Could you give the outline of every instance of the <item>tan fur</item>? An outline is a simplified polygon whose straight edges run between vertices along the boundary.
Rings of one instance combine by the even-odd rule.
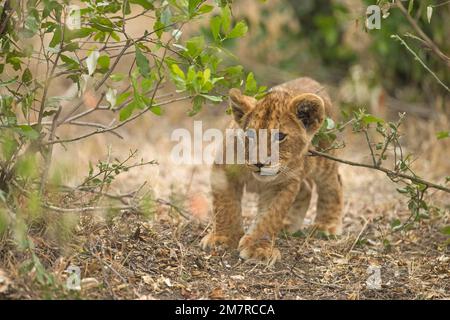
[[[238,249],[242,258],[261,261],[272,264],[281,258],[281,254],[274,244],[277,234],[284,229],[292,232],[298,230],[309,206],[312,183],[316,183],[318,195],[317,214],[315,225],[319,230],[329,234],[337,234],[341,231],[342,208],[343,204],[342,187],[336,163],[323,158],[308,156],[308,149],[312,148],[311,140],[327,116],[332,117],[334,111],[329,96],[317,82],[308,78],[300,78],[273,88],[265,97],[258,101],[243,95],[235,88],[230,91],[230,97],[234,104],[233,111],[235,119],[231,126],[245,129],[276,128],[287,135],[285,139],[279,143],[279,173],[275,176],[259,176],[253,164],[239,165],[213,165],[211,180],[213,199],[213,227],[210,233],[204,237],[201,243],[204,248],[220,245]],[[258,192],[260,201],[256,219],[244,235],[241,213],[241,203],[244,187],[249,191]],[[320,147],[327,146],[322,141]]]

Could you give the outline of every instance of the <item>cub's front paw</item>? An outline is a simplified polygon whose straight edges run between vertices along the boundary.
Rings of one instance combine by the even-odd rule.
[[[249,236],[243,236],[239,243],[238,249],[240,252],[240,257],[245,260],[253,262],[261,262],[271,266],[281,259],[281,254],[279,250],[268,240],[256,240]]]
[[[231,236],[227,235],[217,234],[213,232],[211,232],[205,236],[200,242],[201,247],[205,250],[211,248],[216,248],[221,247],[229,249],[237,247],[239,239],[239,236]]]
[[[322,232],[323,233],[328,236],[329,235],[335,236],[336,235],[340,235],[342,232],[342,227],[341,223],[329,223],[319,222],[315,222],[313,226],[313,230]]]

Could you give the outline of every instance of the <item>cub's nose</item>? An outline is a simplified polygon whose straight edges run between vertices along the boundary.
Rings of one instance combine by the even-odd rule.
[[[259,169],[260,169],[265,165],[259,162],[255,163],[257,164],[253,164]]]

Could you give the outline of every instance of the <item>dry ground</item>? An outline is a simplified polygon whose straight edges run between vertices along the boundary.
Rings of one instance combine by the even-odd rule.
[[[171,114],[170,110],[163,119],[147,118],[122,132],[127,143],[113,143],[112,150],[124,152],[128,148],[139,148],[145,159],[156,159],[160,163],[157,167],[137,168],[128,173],[116,183],[114,190],[120,193],[134,188],[147,180],[156,196],[174,201],[193,213],[192,218],[185,219],[171,206],[156,203],[151,218],[125,211],[106,221],[90,214],[84,215],[77,226],[72,240],[64,245],[48,237],[39,229],[32,232],[36,254],[54,280],[51,286],[40,286],[37,280],[41,273],[37,269],[27,270],[23,263],[30,258],[30,253],[17,251],[11,241],[0,241],[0,298],[161,299],[203,299],[208,298],[251,299],[450,299],[450,275],[449,238],[442,233],[442,227],[449,225],[449,197],[442,192],[431,193],[430,202],[445,210],[432,212],[430,216],[412,224],[403,230],[394,232],[391,225],[396,218],[404,222],[410,217],[404,201],[396,192],[395,188],[383,174],[361,168],[342,166],[341,170],[346,188],[345,203],[344,234],[337,238],[328,239],[306,232],[292,236],[283,235],[276,241],[284,259],[272,268],[246,263],[240,260],[237,252],[202,252],[198,245],[208,226],[207,214],[210,209],[208,179],[208,169],[200,167],[174,166],[167,161],[170,144],[170,129],[182,123],[189,128],[192,120],[180,120],[179,110]],[[87,161],[102,157],[106,152],[109,138],[98,137],[84,145],[71,146],[67,151],[59,150],[57,163],[64,163],[68,170],[67,183],[78,179],[86,169]],[[449,168],[445,160],[446,148],[424,139],[419,143],[426,154],[423,161],[417,161],[419,172],[434,180]],[[64,271],[69,265],[80,266],[83,280],[81,291],[69,291],[64,286],[67,275]],[[368,157],[361,141],[349,137],[343,157],[353,160],[366,161]],[[245,195],[244,214],[247,226],[254,214],[255,195]],[[226,121],[220,108],[202,116],[209,119],[208,124],[222,126]],[[380,269],[381,289],[370,289],[367,284],[372,270]],[[311,208],[306,220],[306,225],[310,224],[315,213]],[[67,162],[74,155],[78,157],[77,161]]]
[[[143,299],[202,299],[206,298],[251,299],[449,299],[450,288],[448,239],[440,233],[441,227],[448,222],[448,215],[434,217],[415,224],[409,230],[393,233],[389,225],[390,220],[384,213],[386,208],[354,202],[347,202],[346,231],[345,235],[336,239],[326,239],[304,235],[293,237],[282,236],[277,242],[283,254],[283,260],[272,268],[245,263],[238,258],[237,252],[202,252],[197,244],[204,231],[204,225],[194,222],[181,221],[162,210],[156,220],[147,221],[133,214],[123,213],[108,224],[92,223],[91,219],[84,218],[77,233],[77,241],[68,247],[66,255],[53,243],[45,242],[36,236],[36,252],[50,272],[63,284],[66,276],[63,272],[69,264],[81,267],[83,279],[81,292],[70,292],[59,286],[48,288],[36,285],[36,270],[22,272],[16,268],[23,256],[15,254],[3,247],[2,253],[13,268],[7,269],[5,275],[12,282],[2,295],[6,299],[25,298]],[[371,289],[367,287],[369,266],[378,266],[381,272],[381,289]]]

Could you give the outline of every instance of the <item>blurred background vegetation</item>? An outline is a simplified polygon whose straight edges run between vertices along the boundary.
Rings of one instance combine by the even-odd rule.
[[[248,69],[254,70],[257,77],[266,84],[275,84],[298,75],[308,75],[328,84],[335,88],[342,107],[365,106],[375,113],[384,113],[406,111],[427,118],[431,116],[430,109],[444,111],[449,102],[449,93],[415,58],[401,43],[390,36],[400,35],[407,44],[447,87],[450,82],[449,63],[437,57],[424,41],[420,40],[413,26],[393,1],[347,0],[307,0],[303,1],[289,0],[256,1],[235,1],[236,15],[245,17],[249,25],[249,36],[239,42],[240,52],[239,57]],[[416,1],[412,0],[401,2],[417,25],[434,43],[444,53],[450,52],[449,33],[450,1]],[[365,26],[366,11],[367,5],[377,4],[382,8],[381,29],[368,30]],[[432,10],[432,15],[428,21],[428,10]]]

